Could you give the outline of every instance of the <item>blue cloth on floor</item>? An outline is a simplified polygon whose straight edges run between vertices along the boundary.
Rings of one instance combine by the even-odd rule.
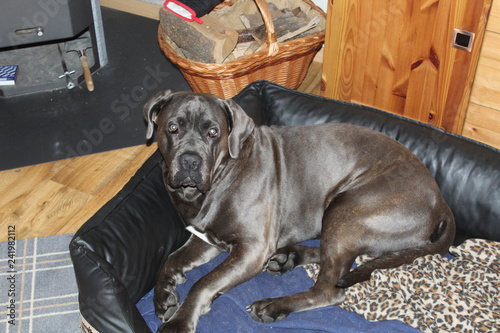
[[[291,314],[284,320],[268,324],[261,323],[254,321],[246,310],[246,306],[257,300],[264,298],[283,296],[306,290],[312,286],[313,282],[303,268],[299,267],[283,275],[272,276],[264,272],[224,294],[214,301],[210,312],[200,318],[196,331],[200,333],[225,332],[236,332],[240,333],[263,332],[297,333],[302,332],[341,332],[345,333],[354,332],[421,332],[399,321],[392,321],[370,322],[359,315],[345,310],[337,306],[331,306],[314,310]],[[194,283],[209,272],[227,257],[227,253],[223,253],[208,263],[195,269],[187,274],[187,281],[176,288],[182,301]],[[154,313],[153,296],[152,290],[136,304],[139,310],[154,333],[162,323]]]

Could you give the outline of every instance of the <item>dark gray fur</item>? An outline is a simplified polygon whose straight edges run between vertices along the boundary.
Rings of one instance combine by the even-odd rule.
[[[454,237],[455,227],[453,215],[441,195],[435,180],[420,160],[401,144],[382,134],[362,127],[338,123],[293,127],[277,127],[257,126],[234,101],[221,99],[209,94],[177,93],[166,91],[155,95],[144,107],[144,114],[148,123],[147,138],[151,139],[156,124],[159,148],[164,158],[164,182],[186,226],[196,229],[187,243],[169,256],[156,285],[154,300],[157,314],[166,322],[160,327],[159,332],[194,332],[200,316],[209,311],[212,301],[223,293],[260,273],[264,269],[273,274],[281,274],[301,264],[319,263],[321,267],[317,282],[308,290],[291,296],[259,300],[248,307],[251,317],[262,322],[271,322],[285,318],[288,314],[341,303],[344,298],[344,288],[369,278],[374,269],[396,267],[427,254],[446,253]],[[184,281],[186,272],[212,259],[222,251],[229,251],[228,258],[194,285],[181,305],[175,287]],[[357,256],[364,253],[373,254],[377,258],[349,273],[351,265]],[[314,238],[321,238],[321,248],[310,248],[294,244]]]

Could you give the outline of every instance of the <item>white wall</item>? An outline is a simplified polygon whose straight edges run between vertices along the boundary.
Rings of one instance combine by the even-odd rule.
[[[313,0],[314,3],[319,7],[326,13],[327,11],[327,6],[328,0]]]

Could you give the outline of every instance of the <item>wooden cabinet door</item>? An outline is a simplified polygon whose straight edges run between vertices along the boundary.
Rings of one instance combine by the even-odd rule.
[[[461,133],[487,19],[492,0],[329,0],[323,68],[323,79],[322,94],[327,97],[371,106],[415,119],[457,133]],[[470,39],[465,32],[474,33],[471,51],[451,47],[454,40],[464,47]],[[458,41],[454,36],[454,29],[465,30],[458,34]]]

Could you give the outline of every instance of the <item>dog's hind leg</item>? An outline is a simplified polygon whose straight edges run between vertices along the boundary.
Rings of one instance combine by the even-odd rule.
[[[278,249],[277,251],[269,260],[266,267],[267,272],[272,275],[276,275],[283,274],[293,269],[297,266],[316,263],[316,265],[320,263],[320,247],[315,247],[300,245],[291,245]]]
[[[261,322],[268,323],[283,319],[291,313],[315,309],[341,303],[344,299],[344,290],[335,286],[340,277],[347,273],[354,259],[353,255],[343,254],[341,244],[335,249],[328,249],[336,254],[329,258],[328,262],[321,260],[321,266],[317,281],[314,286],[303,292],[287,296],[258,300],[248,307],[250,314],[253,319]]]
[[[337,283],[337,287],[342,288],[346,288],[363,281],[369,280],[372,272],[377,269],[383,269],[399,267],[400,265],[412,263],[416,258],[431,254],[439,254],[444,255],[447,251],[454,238],[455,232],[455,226],[452,217],[444,216],[441,219],[434,217],[440,221],[436,226],[429,238],[429,242],[422,245],[391,252],[385,253],[351,271],[341,278]]]
[[[299,312],[328,306],[338,304],[344,300],[344,290],[336,287],[337,281],[348,272],[355,258],[359,252],[357,239],[361,235],[356,235],[353,237],[346,237],[346,230],[351,235],[352,220],[347,219],[349,215],[339,213],[339,206],[334,209],[330,208],[325,212],[321,242],[321,246],[319,251],[321,259],[320,262],[321,266],[317,281],[314,286],[303,292],[287,296],[260,300],[253,303],[247,308],[254,320],[267,323],[283,319],[292,312]]]

